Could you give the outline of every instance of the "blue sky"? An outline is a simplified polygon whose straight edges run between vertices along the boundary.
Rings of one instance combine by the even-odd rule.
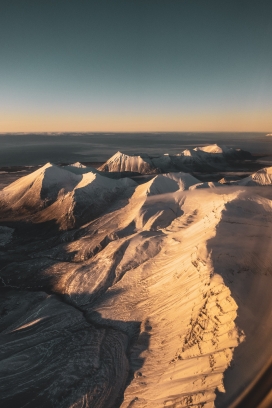
[[[272,1],[257,1],[153,0],[95,0],[44,0],[4,1],[0,2],[0,131],[157,131],[217,131],[270,131],[272,127],[272,23]]]

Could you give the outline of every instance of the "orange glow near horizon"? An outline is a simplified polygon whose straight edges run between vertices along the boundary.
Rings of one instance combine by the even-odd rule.
[[[155,115],[117,114],[119,115],[78,115],[64,114],[60,115],[48,114],[8,114],[0,119],[0,133],[25,132],[131,132],[215,132],[271,132],[272,128],[272,117],[271,112],[265,112],[250,112],[234,113],[236,112],[198,114],[184,115],[185,114],[165,115],[161,114]]]

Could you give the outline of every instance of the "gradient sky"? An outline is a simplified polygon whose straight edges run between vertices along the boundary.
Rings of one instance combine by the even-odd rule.
[[[272,132],[272,0],[207,0],[54,0],[0,0],[0,132],[71,131],[255,131]]]

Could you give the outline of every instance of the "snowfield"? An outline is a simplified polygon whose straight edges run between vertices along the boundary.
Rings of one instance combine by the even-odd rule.
[[[120,407],[124,408],[179,407],[227,407],[264,365],[272,353],[272,257],[272,168],[265,168],[240,181],[225,185],[213,182],[202,182],[186,172],[168,172],[155,175],[144,183],[138,184],[129,178],[111,179],[76,164],[63,168],[49,164],[0,191],[0,250],[1,260],[0,275],[3,293],[0,300],[1,384],[1,407],[9,407],[21,400],[28,407]],[[147,156],[126,156],[119,152],[98,171],[130,171],[149,174],[155,169],[169,168],[169,155],[155,161]],[[239,151],[214,145],[185,151],[179,157],[184,160],[212,155],[226,161],[226,155],[240,155]],[[70,167],[82,169],[82,173],[70,171]]]

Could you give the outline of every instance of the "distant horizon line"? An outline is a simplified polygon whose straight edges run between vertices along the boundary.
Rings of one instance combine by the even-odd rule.
[[[213,131],[190,131],[182,130],[184,131],[179,130],[175,131],[122,131],[112,131],[108,130],[102,131],[80,131],[26,131],[22,132],[20,131],[16,131],[0,132],[0,135],[11,134],[22,134],[20,135],[27,134],[66,134],[70,133],[81,134],[120,134],[118,133],[127,134],[139,134],[146,133],[153,134],[180,133],[194,134],[195,133],[222,133],[226,134],[231,133],[259,133],[263,134],[272,135],[272,131],[247,131],[249,130],[241,131],[242,130],[236,131],[224,131],[220,130],[216,131],[212,130]]]

